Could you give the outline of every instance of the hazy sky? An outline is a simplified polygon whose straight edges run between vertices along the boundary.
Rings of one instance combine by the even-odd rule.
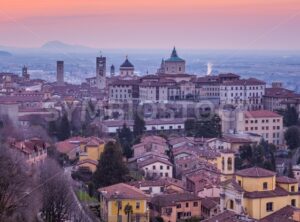
[[[60,40],[68,43],[85,45],[100,48],[169,48],[175,45],[181,48],[216,49],[300,49],[300,0],[0,0],[0,45],[31,47],[39,46],[50,40]]]

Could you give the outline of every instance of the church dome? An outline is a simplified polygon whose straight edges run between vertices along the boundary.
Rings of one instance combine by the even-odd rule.
[[[133,64],[129,61],[127,56],[126,55],[126,59],[120,67],[121,68],[134,68]]]
[[[167,62],[184,62],[185,60],[179,57],[177,53],[176,48],[174,47],[170,58],[164,61]]]

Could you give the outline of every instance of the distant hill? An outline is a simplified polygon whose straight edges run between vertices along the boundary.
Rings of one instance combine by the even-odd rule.
[[[12,54],[6,51],[0,51],[0,57],[5,57],[12,56]]]
[[[71,53],[69,52],[76,53],[83,53],[96,52],[97,50],[92,48],[80,45],[74,45],[68,44],[58,41],[50,41],[41,46],[41,48],[39,49],[44,50],[50,52],[60,52]]]

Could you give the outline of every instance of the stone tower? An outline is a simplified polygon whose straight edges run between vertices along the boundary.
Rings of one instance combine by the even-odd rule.
[[[96,84],[97,88],[101,89],[102,90],[106,88],[106,57],[103,57],[101,54],[101,56],[96,58]]]
[[[57,85],[64,85],[64,61],[57,61]]]

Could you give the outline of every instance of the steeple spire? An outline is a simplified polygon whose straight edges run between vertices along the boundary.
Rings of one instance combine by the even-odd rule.
[[[174,47],[171,55],[171,57],[176,58],[174,57],[178,57],[175,45]]]

